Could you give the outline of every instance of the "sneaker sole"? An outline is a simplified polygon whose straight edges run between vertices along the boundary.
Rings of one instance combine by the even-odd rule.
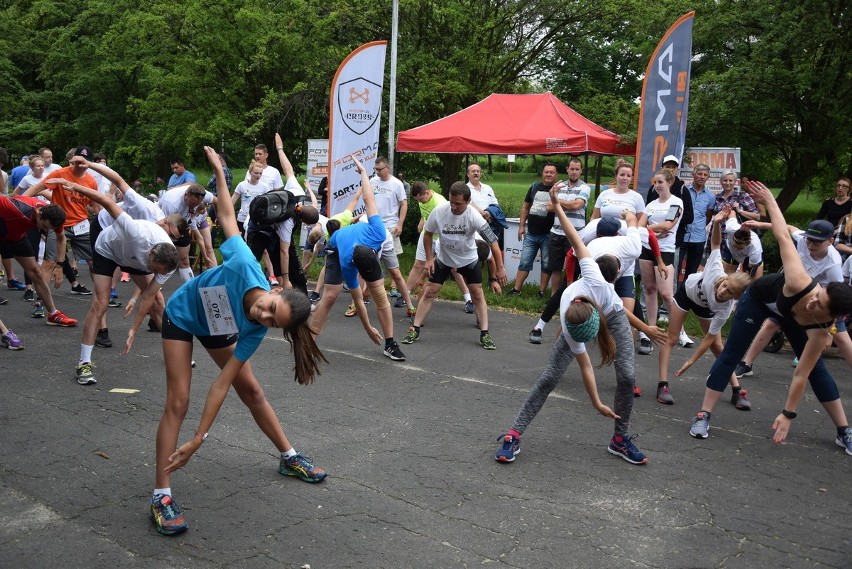
[[[630,463],[636,465],[645,465],[650,461],[647,457],[642,461],[635,461],[629,458],[628,456],[621,452],[608,446],[607,450],[611,455],[617,456]]]
[[[517,451],[512,457],[505,457],[503,456],[495,457],[495,460],[498,462],[507,464],[515,461],[515,457],[521,452]]]
[[[97,383],[96,379],[92,378],[77,378],[77,383],[81,385],[90,385],[95,384]]]
[[[394,361],[405,361],[405,357],[397,357],[387,352],[383,352],[385,356]]]
[[[110,341],[109,343],[99,342],[101,341],[96,341],[95,345],[98,347],[105,348],[109,348],[113,347],[113,343]]]
[[[20,346],[16,347],[9,345],[7,345],[3,347],[6,347],[8,350],[13,351],[19,351],[24,349],[24,346]]]
[[[746,377],[750,377],[754,375],[752,370],[751,371],[740,374],[735,374],[735,377],[739,379],[739,378]]]
[[[78,324],[75,324],[77,323],[71,324],[52,322],[49,320],[45,323],[50,326],[67,327],[74,327]],[[43,316],[33,316],[33,318],[43,318]]]
[[[485,345],[481,346],[486,350],[496,350],[496,346],[483,346]]]
[[[78,292],[72,291],[71,294],[78,295],[92,295],[92,293],[91,291],[87,292]]]
[[[838,439],[835,439],[835,441],[836,445],[844,449],[844,452],[849,455],[852,456],[852,452],[850,452],[850,451],[843,442]]]
[[[279,473],[286,476],[295,477],[306,482],[314,484],[322,482],[327,477],[327,473],[320,478],[312,478],[306,477],[292,470],[284,468],[279,468]]]
[[[661,404],[666,405],[672,405],[674,404],[674,400],[670,401],[663,400],[659,398],[656,398],[656,401]]]

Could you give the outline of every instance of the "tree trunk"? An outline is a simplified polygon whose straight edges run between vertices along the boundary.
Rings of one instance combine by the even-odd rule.
[[[438,154],[441,161],[441,174],[440,181],[442,193],[444,197],[449,198],[449,187],[455,182],[463,179],[460,175],[463,155],[459,154]]]
[[[798,153],[786,161],[786,167],[785,180],[781,191],[776,200],[782,212],[785,212],[794,201],[810,179],[817,174],[817,168],[818,158],[811,153]]]

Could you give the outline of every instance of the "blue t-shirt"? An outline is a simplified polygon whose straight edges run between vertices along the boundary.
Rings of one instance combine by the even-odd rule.
[[[359,245],[365,245],[376,251],[380,250],[387,234],[385,226],[380,215],[373,215],[368,218],[368,223],[356,223],[340,229],[332,235],[329,244],[332,249],[338,252],[341,268],[341,272],[348,287],[358,287],[358,272],[353,263],[354,248]]]
[[[30,171],[30,167],[27,165],[20,165],[14,168],[13,168],[10,174],[7,186],[7,193],[11,194],[13,191],[23,179]]]
[[[177,176],[176,174],[172,174],[168,181],[167,188],[171,188],[183,184],[197,181],[195,175],[190,170],[185,170],[181,176]]]
[[[239,336],[234,353],[237,359],[244,362],[255,352],[267,332],[267,327],[249,321],[243,308],[243,298],[248,291],[258,287],[269,292],[270,285],[246,243],[238,234],[226,240],[219,248],[223,258],[222,265],[202,273],[184,284],[168,299],[166,313],[173,323],[182,329],[196,336],[230,335],[222,330],[233,329]],[[212,320],[208,322],[208,314]]]

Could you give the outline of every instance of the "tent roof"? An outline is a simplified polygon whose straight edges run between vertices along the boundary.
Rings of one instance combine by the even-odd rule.
[[[551,93],[539,94],[493,94],[473,105],[442,119],[399,133],[397,143],[397,151],[467,154],[578,154],[588,153],[616,155],[634,154],[635,146],[621,146],[619,136],[593,123],[563,103]]]

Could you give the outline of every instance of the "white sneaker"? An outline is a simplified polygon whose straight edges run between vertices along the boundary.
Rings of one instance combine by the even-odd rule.
[[[679,345],[682,347],[689,348],[694,345],[694,341],[690,339],[688,335],[686,334],[684,330],[681,330],[679,338]]]

